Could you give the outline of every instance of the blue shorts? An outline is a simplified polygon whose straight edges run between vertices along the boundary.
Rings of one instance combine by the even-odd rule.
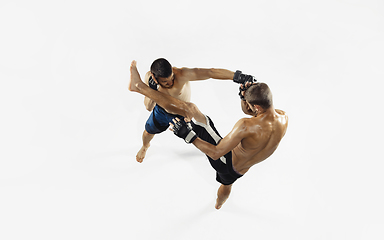
[[[173,118],[177,117],[182,120],[185,118],[183,116],[171,114],[167,112],[161,107],[157,105],[156,104],[145,125],[145,129],[148,133],[152,134],[156,134],[160,133],[164,131],[169,127],[169,123],[172,122]]]

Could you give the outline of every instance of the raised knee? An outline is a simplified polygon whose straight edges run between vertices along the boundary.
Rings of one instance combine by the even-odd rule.
[[[155,134],[148,133],[147,130],[144,129],[143,135],[146,136],[151,136]]]
[[[195,114],[198,108],[197,107],[194,103],[188,102],[186,102],[187,110],[187,111],[193,115]]]
[[[195,120],[201,123],[207,124],[205,116],[201,113],[197,106],[193,103],[187,103],[188,109],[188,118],[192,119],[192,117],[196,119]]]

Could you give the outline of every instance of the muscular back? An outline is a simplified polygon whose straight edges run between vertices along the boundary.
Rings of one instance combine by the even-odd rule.
[[[233,150],[233,166],[239,173],[243,174],[248,171],[250,167],[268,158],[277,148],[286,131],[288,122],[288,118],[284,111],[272,109],[270,109],[259,116],[246,119],[243,119],[244,122],[246,135],[241,141]]]

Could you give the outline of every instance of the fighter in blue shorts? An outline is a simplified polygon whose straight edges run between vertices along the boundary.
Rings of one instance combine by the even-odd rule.
[[[233,80],[234,72],[224,69],[219,69],[211,68],[207,69],[201,68],[180,68],[172,67],[171,64],[165,59],[161,58],[154,61],[150,67],[150,71],[146,73],[144,80],[145,84],[155,90],[186,102],[190,102],[191,94],[190,81],[205,80],[210,78],[228,80]],[[146,153],[155,134],[158,134],[166,130],[172,118],[177,116],[181,119],[181,115],[174,115],[169,113],[165,110],[157,105],[152,99],[145,97],[144,104],[147,110],[152,112],[149,117],[145,125],[145,129],[142,136],[143,145],[136,155],[136,160],[141,163],[145,157]]]

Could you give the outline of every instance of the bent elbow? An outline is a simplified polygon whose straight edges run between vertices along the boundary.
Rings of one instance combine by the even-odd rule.
[[[151,112],[153,110],[154,106],[151,106],[145,105],[147,111]]]
[[[214,160],[218,160],[219,158],[223,156],[224,155],[220,153],[216,151],[212,153],[210,157]]]
[[[155,105],[156,104],[152,101],[146,98],[145,97],[144,103],[146,110],[151,111],[154,109]]]

